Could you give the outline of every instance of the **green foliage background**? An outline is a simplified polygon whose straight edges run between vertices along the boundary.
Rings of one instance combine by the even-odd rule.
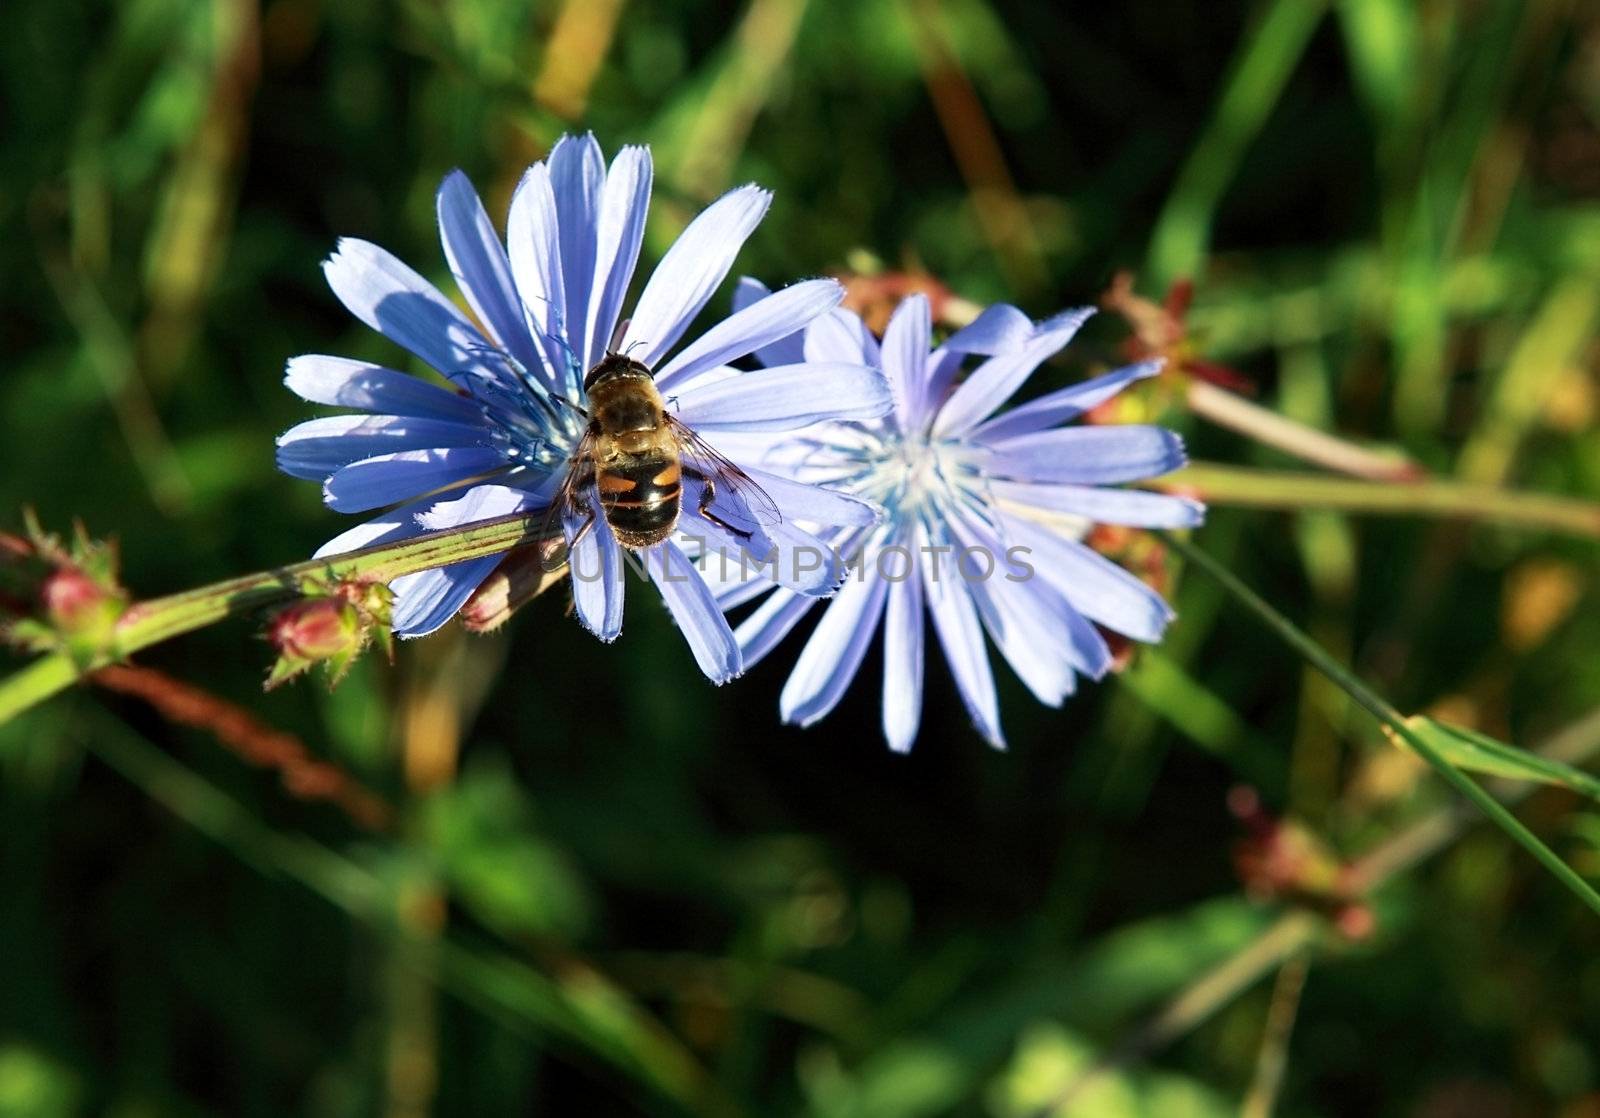
[[[840,1116],[1267,1113],[1280,1058],[1279,1114],[1586,1115],[1600,1112],[1600,927],[1498,832],[1472,828],[1373,896],[1376,931],[1355,944],[1317,931],[1254,980],[1216,987],[1298,915],[1241,894],[1226,793],[1241,782],[1352,857],[1450,801],[1359,714],[1195,576],[1168,644],[1054,712],[1001,679],[1009,754],[981,746],[936,662],[917,752],[892,758],[877,737],[875,661],[838,712],[810,732],[777,725],[776,695],[797,644],[721,691],[704,683],[656,603],[639,593],[620,643],[600,647],[547,594],[494,638],[447,632],[360,667],[333,694],[314,681],[260,696],[269,650],[240,624],[190,636],[139,659],[250,708],[397,805],[392,825],[375,833],[135,701],[85,688],[0,729],[0,1115],[690,1113]],[[739,269],[775,282],[876,260],[924,267],[965,297],[1015,301],[1036,315],[1096,299],[1117,268],[1134,268],[1147,294],[1192,275],[1201,347],[1256,380],[1262,402],[1311,424],[1402,449],[1439,476],[1600,499],[1595,323],[1600,314],[1600,11],[1567,0],[1370,0],[1072,6],[1045,0],[751,0],[747,3],[298,0],[15,0],[0,43],[0,400],[6,426],[0,508],[120,537],[128,585],[149,596],[304,557],[343,525],[310,487],[273,471],[272,436],[310,413],[279,384],[283,360],[302,351],[401,359],[342,312],[316,267],[340,234],[371,238],[444,283],[431,199],[445,171],[466,168],[498,219],[520,172],[568,128],[653,146],[658,172],[651,259],[705,200],[751,178],[778,192]],[[1220,501],[1198,539],[1406,710],[1433,709],[1528,746],[1600,707],[1595,541],[1480,523],[1231,509]],[[1600,823],[1570,792],[1541,791],[1521,816],[1591,878]],[[1279,468],[1291,460],[1173,413],[1198,458]],[[1049,384],[1116,358],[1117,323],[1099,322]],[[1150,1037],[1139,1024],[1182,991],[1213,991]],[[1075,1074],[1110,1053],[1119,1065],[1072,1094]]]

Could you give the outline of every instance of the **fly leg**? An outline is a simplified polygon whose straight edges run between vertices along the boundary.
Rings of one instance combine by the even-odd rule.
[[[753,531],[737,528],[709,509],[716,497],[715,481],[704,472],[685,465],[683,469],[683,475],[702,483],[703,488],[698,504],[698,514],[704,519],[739,539],[749,541],[753,536]]]

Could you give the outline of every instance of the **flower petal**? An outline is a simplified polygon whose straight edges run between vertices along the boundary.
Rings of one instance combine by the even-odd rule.
[[[468,396],[446,390],[405,373],[346,358],[321,355],[301,355],[290,359],[286,366],[285,385],[307,402],[390,414],[432,418],[471,423],[481,422],[483,417],[478,405]]]
[[[859,316],[848,310],[839,308],[826,315],[820,316],[806,330],[803,347],[804,359],[813,362],[855,364],[878,368],[881,363],[881,351],[878,343]]]
[[[1182,466],[1186,460],[1183,443],[1177,435],[1160,427],[1145,425],[1102,426],[1055,429],[1015,436],[990,444],[983,468],[992,477],[1029,482],[1063,482],[1085,484],[1111,484],[1159,476]]]
[[[585,628],[607,643],[615,640],[621,631],[625,590],[622,551],[605,517],[596,511],[591,525],[576,544],[571,543],[589,514],[575,513],[564,518],[564,527],[569,546],[569,565],[575,612]],[[597,496],[591,491],[588,504],[594,509],[599,509]]]
[[[976,729],[995,748],[1004,748],[1005,743],[1000,726],[997,695],[982,631],[971,596],[963,584],[949,553],[930,553],[921,565],[925,600],[959,692]]]
[[[762,219],[771,201],[770,192],[749,184],[726,193],[694,219],[675,242],[647,282],[621,346],[648,367],[653,367],[668,353],[723,280],[742,245]]]
[[[473,186],[462,171],[454,170],[442,181],[436,196],[437,217],[444,253],[464,298],[500,344],[526,368],[534,368],[540,363],[511,274],[508,257]]]
[[[544,370],[535,372],[556,394],[565,395],[574,388],[576,357],[567,343],[565,290],[560,253],[557,207],[548,167],[542,162],[529,167],[514,192],[507,221],[507,241],[510,266],[523,306],[545,358]]]
[[[698,374],[741,358],[770,343],[787,338],[838,305],[844,296],[844,288],[831,278],[798,282],[734,313],[704,333],[659,369],[655,378],[658,388],[665,392],[676,386],[682,386]]]
[[[419,637],[435,631],[450,619],[505,557],[497,554],[464,561],[400,577],[389,583],[395,597],[392,618],[395,633],[404,638]],[[477,486],[458,499],[435,502],[419,520],[434,530],[467,524],[516,512],[526,505],[527,494],[504,486]]]
[[[968,376],[942,405],[934,421],[932,430],[936,437],[949,437],[965,434],[1000,407],[1028,378],[1042,361],[1064,347],[1093,312],[1093,308],[1086,307],[1065,312],[1039,325],[1030,340],[1019,348],[1007,350],[988,359]]]
[[[740,648],[713,593],[681,550],[669,539],[651,548],[645,555],[646,567],[661,593],[664,602],[686,638],[700,668],[712,682],[719,685],[739,676],[744,671]]]
[[[880,370],[854,365],[808,363],[760,370],[694,387],[678,396],[679,419],[697,430],[761,431],[790,430],[826,420],[875,418],[884,415],[893,404],[887,382]]]
[[[802,595],[783,589],[778,589],[739,625],[735,633],[740,644],[744,666],[748,669],[765,657],[821,599]]]
[[[930,303],[925,294],[915,293],[902,300],[890,319],[883,339],[881,365],[894,397],[896,414],[902,430],[911,430],[924,409],[928,382],[928,361],[932,327]]]
[[[302,479],[321,480],[349,463],[399,451],[451,447],[485,446],[490,442],[490,432],[484,427],[435,419],[385,415],[342,415],[314,419],[297,425],[277,438],[277,466],[285,473]]]
[[[1035,508],[1082,517],[1091,522],[1142,527],[1181,528],[1198,526],[1204,520],[1205,506],[1197,501],[1160,493],[1064,484],[1034,484],[992,480],[989,488],[996,498]]]
[[[1027,558],[1037,575],[1063,595],[1074,608],[1093,621],[1136,640],[1157,642],[1175,614],[1156,591],[1094,550],[1020,517],[1002,514],[1002,523],[1007,537],[1030,549]]]
[[[567,337],[581,366],[588,368],[586,340],[589,320],[589,303],[595,283],[597,251],[597,220],[601,204],[601,193],[606,174],[602,153],[592,133],[577,137],[564,134],[553,147],[547,159],[558,219],[558,239],[564,288],[564,306]]]
[[[322,264],[326,279],[337,297],[359,320],[410,351],[451,379],[483,373],[486,366],[484,336],[431,284],[389,252],[364,240],[341,238],[334,253]]]
[[[422,534],[426,529],[417,522],[417,515],[438,502],[439,495],[431,495],[389,510],[378,516],[353,527],[329,540],[314,552],[313,559],[339,555],[376,545],[395,542]]]
[[[1120,368],[1075,385],[1039,397],[977,426],[973,431],[973,436],[988,441],[1056,426],[1074,419],[1115,396],[1131,383],[1158,374],[1165,360],[1157,359]]]
[[[941,348],[953,352],[990,355],[1021,349],[1034,338],[1035,325],[1024,312],[1009,304],[994,304],[984,309],[971,323],[949,336]]]
[[[436,448],[399,452],[362,460],[341,468],[328,477],[323,486],[324,502],[339,512],[362,512],[404,500],[507,467],[507,462],[497,449],[484,447]]]
[[[1056,595],[1035,593],[1032,580],[1007,582],[1006,575],[1013,575],[1002,541],[984,526],[965,518],[954,518],[948,525],[964,549],[954,566],[977,607],[984,628],[1021,681],[1044,704],[1058,707],[1075,688],[1071,649],[1070,607]]]
[[[888,584],[869,571],[848,581],[828,606],[804,648],[780,695],[780,712],[784,721],[809,726],[835,708],[857,673],[882,614]]]
[[[768,366],[800,363],[805,360],[804,351],[804,333],[800,332],[754,350],[754,356],[761,365]],[[738,278],[732,299],[732,310],[737,312],[770,295],[771,291],[758,280],[747,276]]]
[[[809,521],[825,525],[858,526],[876,523],[882,516],[881,510],[874,504],[823,486],[807,484],[753,467],[744,466],[746,471],[763,489],[779,508],[786,521],[793,520]]]
[[[638,258],[646,222],[652,186],[653,166],[649,149],[630,145],[616,155],[605,178],[599,206],[594,281],[588,309],[587,343],[580,357],[585,370],[602,359],[611,341]]]
[[[922,707],[925,662],[924,641],[925,620],[922,581],[913,564],[908,578],[889,580],[884,628],[884,680],[882,726],[889,747],[896,752],[909,752],[918,732]],[[918,553],[913,543],[913,555]],[[911,539],[921,538],[914,533]]]

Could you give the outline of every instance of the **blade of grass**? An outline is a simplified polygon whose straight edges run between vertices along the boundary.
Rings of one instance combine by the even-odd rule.
[[[1171,533],[1160,532],[1161,537],[1189,562],[1200,567],[1304,659],[1328,677],[1438,772],[1442,778],[1519,844],[1596,913],[1600,916],[1600,895],[1496,799],[1450,763],[1427,740],[1412,729],[1405,716],[1319,646],[1233,574],[1199,548]]]
[[[1158,288],[1164,288],[1176,278],[1195,275],[1203,264],[1215,211],[1247,148],[1262,127],[1302,55],[1325,9],[1324,0],[1274,0],[1254,28],[1246,33],[1214,113],[1194,145],[1159,216],[1152,237],[1148,272]]]

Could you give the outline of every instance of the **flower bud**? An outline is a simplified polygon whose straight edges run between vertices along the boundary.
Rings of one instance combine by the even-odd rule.
[[[279,652],[279,657],[265,685],[270,689],[304,672],[318,662],[327,662],[337,678],[364,647],[367,639],[360,613],[354,605],[342,599],[325,597],[305,600],[286,608],[276,615],[269,627],[268,638]]]
[[[114,622],[121,612],[123,604],[120,596],[106,589],[78,568],[64,567],[51,574],[44,582],[40,591],[45,615],[52,624],[65,634],[84,633]]]

